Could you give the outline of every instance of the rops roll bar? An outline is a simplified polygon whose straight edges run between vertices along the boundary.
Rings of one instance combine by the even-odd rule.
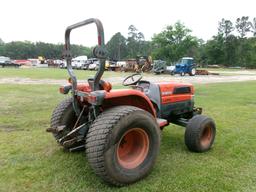
[[[72,25],[68,27],[67,28],[65,32],[65,45],[63,55],[67,62],[67,69],[72,81],[72,91],[76,90],[77,86],[77,79],[71,65],[72,56],[70,47],[70,34],[72,30],[92,23],[95,23],[97,28],[98,38],[98,44],[99,45],[94,48],[93,53],[95,57],[100,59],[100,65],[98,70],[96,74],[95,74],[93,86],[92,88],[94,91],[99,90],[99,82],[104,72],[105,66],[106,53],[104,39],[104,31],[103,26],[100,20],[93,18],[91,18]]]

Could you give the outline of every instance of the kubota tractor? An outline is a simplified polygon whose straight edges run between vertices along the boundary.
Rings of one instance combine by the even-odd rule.
[[[194,107],[194,87],[190,84],[169,82],[163,83],[153,83],[143,80],[141,74],[133,74],[124,79],[123,84],[131,89],[124,89],[112,90],[111,84],[101,79],[105,68],[105,64],[106,52],[104,42],[104,33],[102,23],[97,19],[89,19],[70,26],[66,29],[65,36],[65,48],[64,53],[67,63],[67,69],[70,76],[70,84],[60,87],[60,92],[64,94],[71,92],[71,97],[60,102],[53,112],[51,120],[51,126],[47,131],[52,132],[57,142],[65,148],[71,151],[81,149],[85,149],[88,161],[95,173],[108,183],[119,186],[135,182],[145,177],[152,169],[159,151],[161,130],[171,123],[186,127],[185,132],[185,143],[188,149],[195,152],[204,152],[210,149],[214,141],[216,129],[214,121],[210,118],[201,114],[203,109]],[[100,66],[94,78],[89,78],[87,83],[83,84],[79,84],[71,66],[70,33],[73,29],[92,23],[96,23],[98,34],[98,46],[94,49],[93,53],[95,57],[100,59]]]

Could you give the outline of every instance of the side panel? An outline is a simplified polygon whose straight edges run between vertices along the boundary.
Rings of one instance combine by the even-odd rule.
[[[161,117],[165,119],[170,119],[170,117],[175,116],[179,116],[179,115],[187,113],[193,111],[194,103],[194,101],[192,100],[186,100],[188,101],[174,102],[176,103],[163,104],[161,107],[162,110]]]
[[[161,117],[169,120],[170,116],[177,116],[185,113],[193,111],[194,103],[193,99],[194,95],[194,89],[192,85],[191,84],[179,83],[173,82],[175,83],[161,83],[159,84],[161,93]]]

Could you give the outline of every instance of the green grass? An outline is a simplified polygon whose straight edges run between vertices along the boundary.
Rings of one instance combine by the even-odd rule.
[[[211,151],[202,154],[192,153],[187,150],[183,142],[184,129],[180,127],[171,125],[165,128],[162,134],[161,150],[155,166],[151,174],[143,180],[130,186],[119,188],[109,186],[102,182],[91,170],[83,152],[77,153],[70,153],[63,151],[50,134],[45,132],[49,125],[52,109],[65,97],[57,92],[58,86],[40,85],[0,85],[0,191],[7,192],[35,192],[53,191],[57,192],[70,191],[74,192],[118,191],[189,191],[193,192],[204,191],[210,192],[223,191],[256,191],[256,112],[256,99],[255,94],[256,86],[255,82],[229,83],[202,85],[196,85],[196,105],[204,108],[204,114],[211,116],[216,121],[217,127],[216,141]]]
[[[41,79],[66,79],[69,77],[68,73],[66,69],[52,68],[0,68],[0,77],[11,78],[17,77],[22,78]],[[74,70],[75,74],[76,74],[78,79],[84,79],[89,77],[93,77],[96,73],[96,71],[82,70]],[[109,71],[105,71],[103,77],[111,77],[122,76],[124,77],[131,73],[125,73]]]

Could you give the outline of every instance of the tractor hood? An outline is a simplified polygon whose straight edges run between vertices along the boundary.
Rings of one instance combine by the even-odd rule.
[[[177,68],[180,67],[185,67],[185,64],[183,64],[179,63],[175,65]]]

